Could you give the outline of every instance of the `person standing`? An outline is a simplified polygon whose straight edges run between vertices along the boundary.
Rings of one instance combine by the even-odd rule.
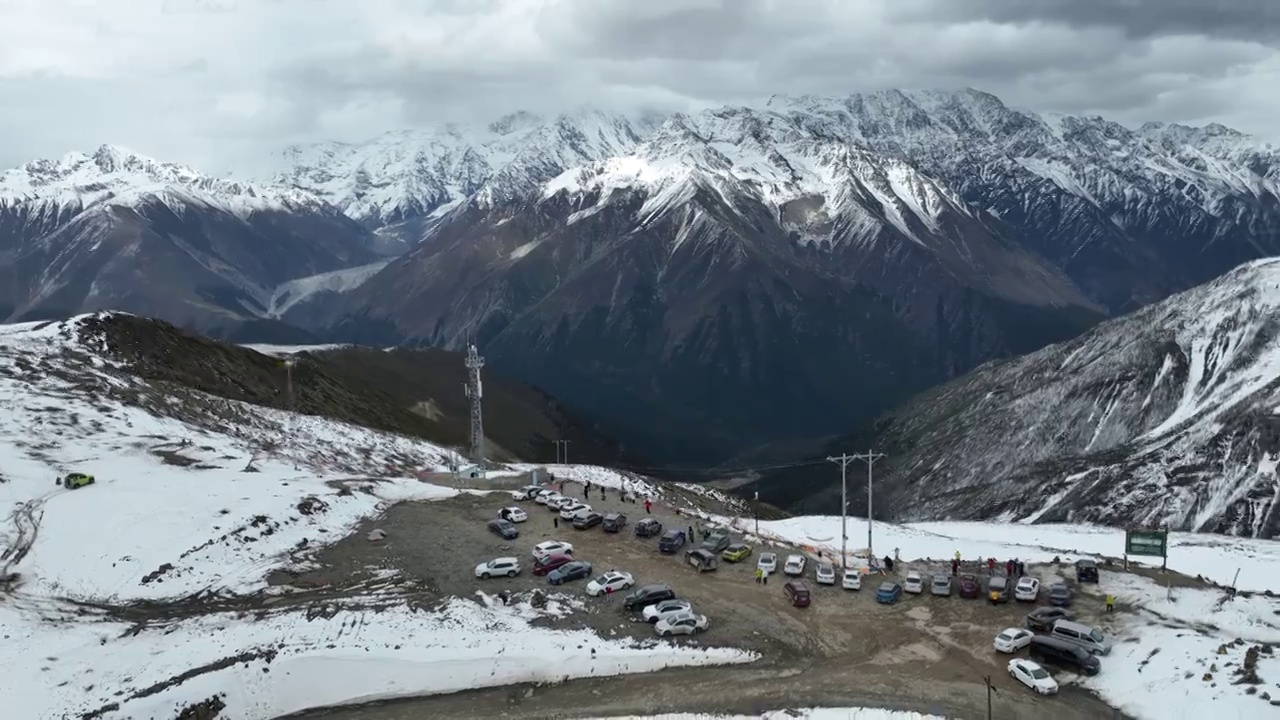
[[[605,589],[605,595],[606,603],[611,603],[613,591],[612,585],[608,585]]]
[[[761,568],[757,567],[755,571],[755,584],[761,584],[762,581],[763,571]]]
[[[954,558],[951,562],[951,573],[954,577],[958,574],[959,560]]]
[[[761,580],[762,584],[767,586],[767,580],[769,575],[769,571],[761,569]]]
[[[1114,610],[1115,596],[1111,594],[1107,594],[1105,597],[1106,613],[1113,613]]]
[[[647,496],[644,503],[646,514],[651,514],[651,501]]]
[[[553,515],[553,527],[557,529],[558,529],[558,515]]]

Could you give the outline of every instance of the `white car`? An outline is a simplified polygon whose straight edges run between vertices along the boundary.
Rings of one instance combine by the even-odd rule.
[[[997,635],[992,645],[996,651],[1004,653],[1014,653],[1018,650],[1028,646],[1033,636],[1032,632],[1026,629],[1016,628],[1008,628]]]
[[[590,505],[579,502],[573,502],[560,508],[560,518],[567,520],[572,520],[580,514],[584,515],[593,511]]]
[[[608,571],[587,584],[586,591],[589,596],[598,596],[606,593],[607,589],[612,588],[613,592],[618,592],[634,586],[634,579],[631,574],[619,571]]]
[[[560,494],[548,488],[544,488],[534,495],[533,499],[536,503],[545,505],[553,499],[561,496]]]
[[[1016,600],[1020,601],[1033,602],[1037,600],[1040,587],[1040,583],[1038,579],[1033,577],[1025,576],[1019,580],[1015,587],[1014,595]]]
[[[552,540],[537,544],[533,549],[532,554],[535,559],[539,559],[554,554],[564,554],[571,555],[573,552],[573,546],[567,542]]]
[[[798,576],[803,575],[807,562],[805,557],[797,554],[787,556],[783,569],[784,574],[791,576]]]
[[[816,569],[816,582],[820,584],[829,585],[834,585],[836,580],[836,575],[834,567],[831,563],[825,562],[820,562]]]
[[[918,571],[910,571],[905,578],[903,585],[903,590],[905,593],[920,594],[924,591],[924,579]]]
[[[642,612],[642,616],[645,622],[654,623],[677,614],[692,613],[692,604],[684,600],[673,599],[664,601],[645,607]]]
[[[1008,668],[1010,675],[1024,685],[1042,695],[1048,695],[1057,694],[1059,687],[1053,677],[1038,664],[1029,660],[1018,658],[1014,658],[1008,662]]]
[[[517,558],[513,557],[501,557],[489,561],[476,566],[475,571],[475,577],[486,579],[497,576],[514,577],[521,572],[521,567]]]
[[[709,622],[707,616],[696,614],[690,611],[671,615],[658,621],[655,626],[655,632],[660,636],[667,637],[678,634],[687,634],[691,635],[707,629]]]
[[[499,512],[499,517],[513,523],[520,523],[528,520],[528,515],[524,510],[518,507],[513,506],[504,508]]]
[[[518,499],[522,499],[526,500],[535,498],[546,489],[544,486],[538,485],[527,485],[512,493]]]
[[[559,496],[554,498],[553,498],[547,502],[547,507],[554,511],[558,511],[568,506],[579,503],[571,497]]]
[[[841,584],[843,589],[854,590],[860,590],[861,586],[861,572],[857,569],[849,569],[844,572],[842,576],[842,580]]]
[[[776,572],[778,559],[775,553],[767,552],[761,554],[758,559],[757,568],[767,573],[772,573]]]

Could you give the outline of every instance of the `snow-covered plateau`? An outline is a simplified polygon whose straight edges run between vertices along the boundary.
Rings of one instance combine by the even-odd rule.
[[[195,701],[219,696],[230,717],[261,720],[308,708],[515,683],[652,671],[665,667],[752,662],[757,655],[740,650],[612,639],[531,620],[573,615],[580,601],[554,593],[540,609],[525,599],[506,606],[492,597],[452,598],[428,608],[406,601],[409,589],[390,576],[324,598],[268,584],[273,570],[309,567],[313,551],[348,534],[359,521],[403,500],[435,501],[495,491],[424,483],[414,473],[443,469],[450,451],[425,442],[328,421],[219,400],[159,417],[116,398],[148,390],[143,382],[120,371],[77,333],[80,319],[0,328],[0,502],[8,514],[0,528],[0,625],[3,630],[0,679],[6,717],[44,719],[94,713],[102,719],[171,718]],[[1240,567],[1237,597],[1225,602],[1220,588],[1166,584],[1106,567],[1100,585],[1131,609],[1104,627],[1119,639],[1100,676],[1082,680],[1060,675],[1060,681],[1080,684],[1139,719],[1263,717],[1269,705],[1246,688],[1264,692],[1280,679],[1280,663],[1268,649],[1252,661],[1259,685],[1233,684],[1249,648],[1280,643],[1280,606],[1267,590],[1280,590],[1280,550],[1273,542],[1177,534],[1171,543],[1170,568],[1229,584]],[[903,526],[875,523],[876,553],[896,552],[904,559],[996,556],[1036,561],[1119,555],[1119,532],[1091,526],[930,523]],[[829,553],[839,546],[840,518],[799,517],[761,523],[757,541]],[[674,494],[663,483],[598,467],[550,466],[557,477],[633,491],[661,500]],[[802,717],[917,720],[928,716],[851,709],[808,709]],[[54,484],[55,476],[78,471],[95,473],[95,484],[73,491]],[[756,529],[745,514],[723,520],[751,537]],[[866,523],[850,518],[849,536],[863,538]],[[714,498],[716,491],[678,486],[679,491]],[[511,466],[505,476],[540,466]]]

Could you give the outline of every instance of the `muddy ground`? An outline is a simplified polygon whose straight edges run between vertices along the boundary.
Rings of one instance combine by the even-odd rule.
[[[722,563],[718,571],[699,574],[683,562],[683,552],[673,556],[657,553],[657,538],[636,539],[630,526],[617,535],[553,525],[554,513],[533,502],[513,503],[505,492],[486,496],[464,495],[447,501],[400,504],[319,556],[324,569],[293,576],[278,574],[274,581],[314,587],[367,575],[381,568],[398,570],[416,581],[428,598],[474,597],[477,590],[525,592],[547,584],[527,571],[516,579],[477,580],[473,567],[494,556],[515,555],[526,561],[534,544],[552,538],[573,542],[577,555],[602,571],[615,568],[631,572],[639,583],[666,582],[712,621],[707,633],[675,642],[746,648],[762,654],[761,662],[738,667],[677,669],[636,676],[571,681],[557,686],[519,686],[308,712],[298,716],[353,720],[407,720],[414,718],[556,718],[614,714],[688,712],[754,712],[785,707],[861,705],[910,710],[964,718],[986,716],[987,691],[982,678],[989,676],[996,690],[993,700],[994,718],[1127,718],[1084,690],[1071,686],[1069,674],[1055,673],[1066,686],[1057,697],[1040,698],[1007,677],[1007,657],[991,649],[992,637],[1006,627],[1020,627],[1031,606],[1015,602],[995,607],[983,600],[907,595],[893,607],[874,603],[874,588],[883,578],[868,578],[860,592],[809,583],[815,595],[811,608],[793,609],[783,598],[781,575],[762,587],[753,581],[755,556],[741,564]],[[653,637],[652,626],[637,622],[616,603],[585,596],[584,582],[574,582],[563,591],[583,597],[587,608],[562,619],[540,621],[557,627],[590,628],[605,636]],[[486,531],[485,522],[506,504],[521,504],[530,515],[517,540],[507,542]],[[597,510],[626,512],[632,524],[646,513],[642,505],[624,504],[613,491],[602,501],[597,491],[589,501]],[[1073,611],[1105,628],[1100,598],[1083,594]],[[668,527],[687,527],[691,521],[655,505],[654,514]],[[948,567],[901,562],[894,568],[899,580],[909,569],[950,572]],[[1028,568],[1046,582],[1069,571],[1066,565]],[[374,527],[387,531],[386,540],[373,544],[364,537]]]

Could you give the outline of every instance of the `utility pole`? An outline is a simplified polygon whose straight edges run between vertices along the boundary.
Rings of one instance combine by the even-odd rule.
[[[754,499],[753,510],[755,526],[755,533],[758,538],[759,536],[759,514],[758,510],[759,496],[759,492],[758,490],[754,492]]]
[[[860,453],[849,456],[851,458],[865,461],[867,464],[867,482],[868,506],[867,511],[868,533],[868,551],[869,557],[874,558],[872,524],[873,526],[873,498],[872,493],[873,471],[873,466],[876,461],[885,457],[883,453],[877,453],[873,450],[869,450],[865,453]]]
[[[827,461],[839,464],[841,469],[842,500],[841,505],[842,539],[841,546],[841,563],[842,571],[847,569],[847,466],[858,457],[844,454],[837,457],[826,457]],[[870,517],[868,512],[868,522],[870,522]]]
[[[570,440],[562,440],[554,440],[557,447],[557,464],[562,464],[567,465],[567,446]]]
[[[464,366],[468,369],[468,380],[465,386],[467,396],[470,401],[470,436],[472,461],[477,465],[477,469],[483,471],[485,462],[485,453],[482,408],[482,392],[481,369],[484,365],[484,359],[479,355],[475,344],[469,344]]]
[[[987,720],[992,720],[992,694],[998,694],[998,689],[992,684],[990,675],[983,677],[987,692]]]
[[[289,425],[292,426],[296,421],[296,407],[295,398],[292,380],[292,371],[297,361],[296,356],[289,355],[281,361],[286,370],[286,377],[287,395],[289,406]],[[294,469],[298,471],[298,460],[294,456]]]

